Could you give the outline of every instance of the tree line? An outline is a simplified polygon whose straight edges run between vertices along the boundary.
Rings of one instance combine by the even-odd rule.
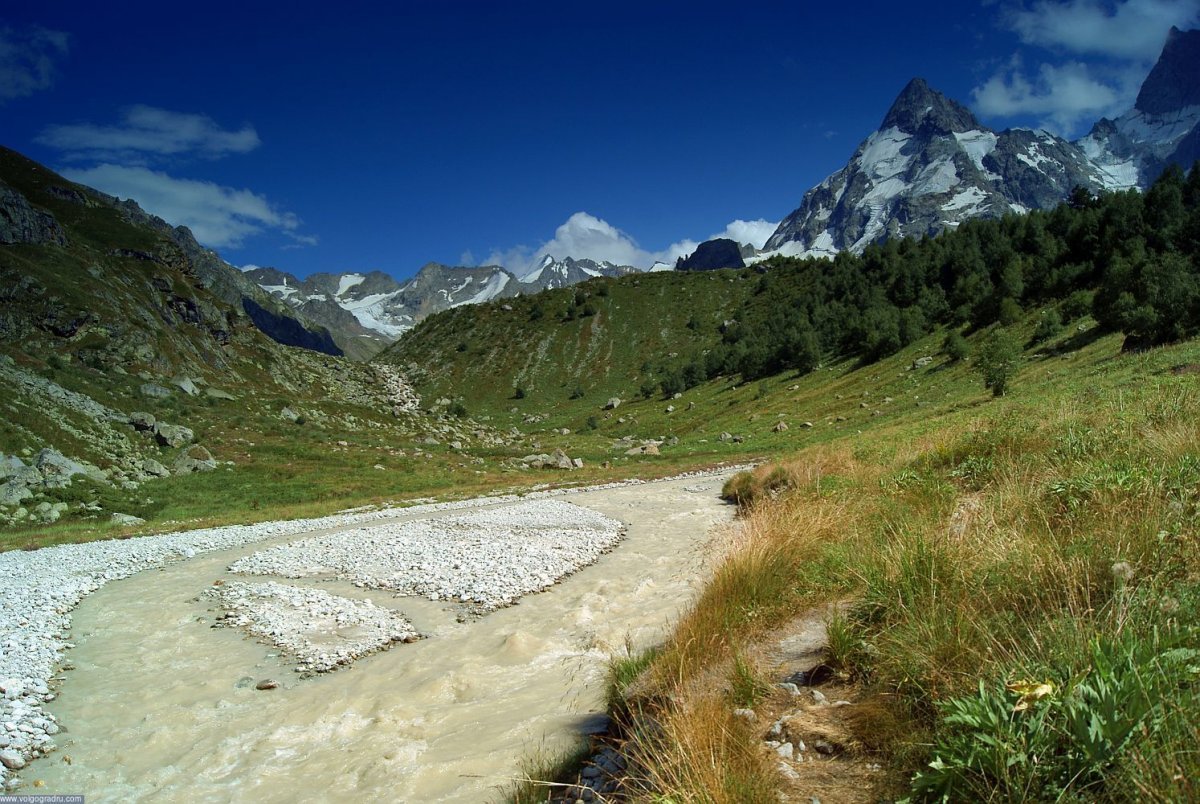
[[[1187,176],[1177,167],[1169,168],[1147,192],[1112,192],[1094,196],[1081,187],[1056,209],[966,221],[955,230],[924,238],[893,239],[867,248],[860,256],[841,251],[833,260],[774,257],[748,270],[759,272],[755,291],[732,318],[721,323],[719,345],[658,372],[663,392],[670,395],[715,377],[737,375],[748,381],[787,370],[810,371],[826,359],[854,357],[870,363],[895,352],[940,326],[969,331],[1016,322],[1028,310],[1049,307],[1034,338],[1047,337],[1064,323],[1090,313],[1104,330],[1125,332],[1129,346],[1150,346],[1200,334],[1200,163]]]

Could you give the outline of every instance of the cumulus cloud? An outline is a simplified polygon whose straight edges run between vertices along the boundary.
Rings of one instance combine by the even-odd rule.
[[[568,257],[603,261],[645,269],[657,262],[673,264],[678,258],[692,253],[698,245],[697,240],[683,239],[657,251],[644,250],[629,234],[586,212],[577,212],[556,229],[554,237],[535,248],[520,246],[502,250],[496,248],[481,264],[502,265],[520,276],[532,269],[547,255],[560,259]],[[724,237],[761,247],[778,225],[761,219],[752,221],[736,220],[727,225],[725,229],[705,239]]]
[[[706,239],[723,238],[731,239],[741,244],[749,244],[757,248],[761,248],[778,227],[778,222],[771,222],[761,219],[749,221],[739,219],[728,224],[724,230],[711,236]]]
[[[1200,0],[1067,0],[1063,2],[1039,0],[1027,8],[1021,7],[1009,13],[1004,21],[1024,45],[1047,51],[1055,56],[1027,70],[1020,53],[972,92],[974,105],[982,115],[1003,118],[1034,116],[1044,128],[1069,137],[1082,133],[1078,127],[1101,116],[1114,116],[1131,107],[1140,85],[1163,46],[1169,27],[1191,28],[1200,22]]]
[[[0,102],[27,96],[52,86],[58,61],[67,54],[69,47],[69,37],[67,33],[36,27],[19,30],[0,26]]]
[[[65,169],[60,172],[70,180],[96,188],[114,196],[134,199],[142,208],[174,225],[186,225],[202,244],[215,248],[240,246],[247,237],[266,231],[275,231],[286,235],[297,245],[315,244],[315,237],[299,233],[301,222],[293,213],[279,210],[263,196],[246,189],[236,189],[205,181],[178,178],[140,166],[103,164],[84,169]]]
[[[1032,78],[1026,76],[1018,61],[1007,70],[996,74],[972,93],[976,109],[984,115],[1004,118],[1026,115],[1036,116],[1045,129],[1070,135],[1082,123],[1092,122],[1102,116],[1115,116],[1133,104],[1128,82],[1107,83],[1097,79],[1087,65],[1077,62],[1060,65],[1042,64]]]
[[[91,123],[58,124],[46,127],[37,138],[38,143],[63,151],[69,160],[90,160],[140,164],[152,159],[190,155],[213,158],[252,151],[261,144],[256,130],[246,123],[239,129],[225,129],[210,117],[199,114],[184,113],[143,105],[135,105],[124,110],[117,125],[99,125]]]
[[[1170,26],[1191,27],[1200,19],[1200,4],[1193,0],[1128,0],[1114,4],[1097,0],[1070,0],[1064,3],[1041,0],[1028,9],[1020,9],[1011,14],[1010,25],[1025,43],[1044,47],[1061,48],[1074,54],[1094,54],[1144,62],[1155,61],[1161,50]]]

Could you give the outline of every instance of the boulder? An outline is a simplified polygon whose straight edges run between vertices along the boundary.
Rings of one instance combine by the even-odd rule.
[[[158,422],[154,430],[157,441],[163,446],[174,448],[182,447],[191,442],[195,438],[192,429],[179,425],[174,425]]]
[[[604,407],[605,410],[613,410],[617,408],[621,405],[622,401],[620,398],[614,397],[608,400]]]
[[[181,376],[172,380],[173,384],[189,396],[195,396],[200,392],[192,379],[185,376]]]
[[[221,400],[231,401],[236,400],[237,397],[230,393],[219,389],[210,388],[206,388],[204,393],[208,397]]]
[[[11,476],[20,470],[26,468],[24,463],[18,456],[5,456],[0,453],[0,480],[3,480]]]
[[[722,442],[727,442],[732,441],[734,437],[730,433],[726,431],[721,433],[717,439]]]
[[[147,412],[134,412],[129,414],[128,420],[130,424],[135,430],[142,431],[154,431],[157,422],[156,417]]]
[[[157,477],[166,477],[171,474],[167,467],[158,461],[153,459],[144,459],[141,464],[142,471],[146,474]]]
[[[202,446],[196,445],[188,448],[177,457],[173,466],[173,471],[176,475],[216,470],[217,463],[209,451]]]
[[[780,421],[772,428],[773,432],[778,433],[788,431],[789,427],[786,422]]]
[[[11,479],[0,485],[0,506],[15,505],[26,499],[32,498],[33,494],[25,484],[15,480]]]
[[[172,392],[164,386],[153,383],[144,383],[139,390],[142,395],[148,398],[165,398],[170,397]]]
[[[137,516],[121,513],[113,513],[110,518],[110,523],[124,527],[144,524],[147,521]]]
[[[34,461],[34,465],[44,479],[42,485],[48,488],[58,488],[69,486],[72,477],[82,474],[100,482],[104,480],[103,473],[96,467],[65,457],[55,449],[45,448],[38,453]]]
[[[551,457],[551,464],[554,468],[570,470],[574,468],[573,464],[571,460],[562,449],[556,449]]]

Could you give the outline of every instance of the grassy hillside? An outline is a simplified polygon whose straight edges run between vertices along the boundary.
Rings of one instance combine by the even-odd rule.
[[[743,533],[694,607],[656,652],[619,661],[614,713],[624,713],[632,788],[647,797],[728,802],[813,794],[838,800],[871,801],[908,794],[915,800],[1195,800],[1200,693],[1196,641],[1200,633],[1200,430],[1200,345],[1194,341],[1137,354],[1121,354],[1112,335],[1060,356],[1027,360],[1009,395],[931,406],[924,416],[873,417],[849,432],[791,453],[732,481],[726,489],[744,505]],[[843,710],[821,709],[774,691],[770,660],[757,661],[793,622],[834,602],[841,612],[830,622],[827,661],[835,672],[825,691],[853,702]],[[832,741],[833,752],[794,766],[796,778],[780,773],[777,755],[763,744],[773,718],[796,716],[795,738]],[[905,360],[883,361],[877,374],[900,376]],[[762,713],[752,724],[730,712],[747,705]]]
[[[375,359],[405,368],[425,396],[459,399],[470,411],[518,422],[529,413],[546,414],[554,423],[573,421],[584,411],[600,409],[611,396],[627,400],[639,395],[642,383],[655,383],[658,366],[717,345],[720,326],[752,291],[753,277],[747,272],[720,271],[700,274],[652,273],[613,279],[598,278],[576,286],[474,306],[462,306],[427,319]]]
[[[465,418],[423,413],[393,391],[394,372],[275,343],[256,328],[241,307],[213,290],[211,254],[192,254],[164,229],[20,156],[0,148],[0,174],[7,212],[20,220],[0,249],[0,528],[0,549],[131,532],[130,526],[109,522],[113,513],[149,520],[142,528],[299,515],[460,487],[464,491],[496,483],[500,467],[468,452],[510,443]],[[47,463],[71,467],[70,482],[61,482]]]

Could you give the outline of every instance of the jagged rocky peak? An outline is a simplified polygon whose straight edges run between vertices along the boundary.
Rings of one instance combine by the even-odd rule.
[[[882,123],[881,129],[896,128],[909,134],[926,133],[947,134],[955,132],[966,132],[983,128],[967,108],[931,88],[923,78],[914,78],[907,84],[893,103]]]
[[[676,270],[683,271],[696,271],[715,270],[725,268],[740,268],[745,267],[741,246],[733,240],[724,238],[718,238],[701,243],[692,254],[686,257],[682,257],[677,261]]]
[[[1172,28],[1159,59],[1143,83],[1133,108],[1113,120],[1103,119],[1096,123],[1089,134],[1076,143],[1106,176],[1108,189],[1148,188],[1170,163],[1188,169],[1200,151],[1200,68],[1200,31],[1182,31]]]
[[[1141,87],[1134,108],[1147,114],[1162,115],[1192,106],[1200,106],[1200,30],[1184,32],[1172,26],[1159,59]]]

